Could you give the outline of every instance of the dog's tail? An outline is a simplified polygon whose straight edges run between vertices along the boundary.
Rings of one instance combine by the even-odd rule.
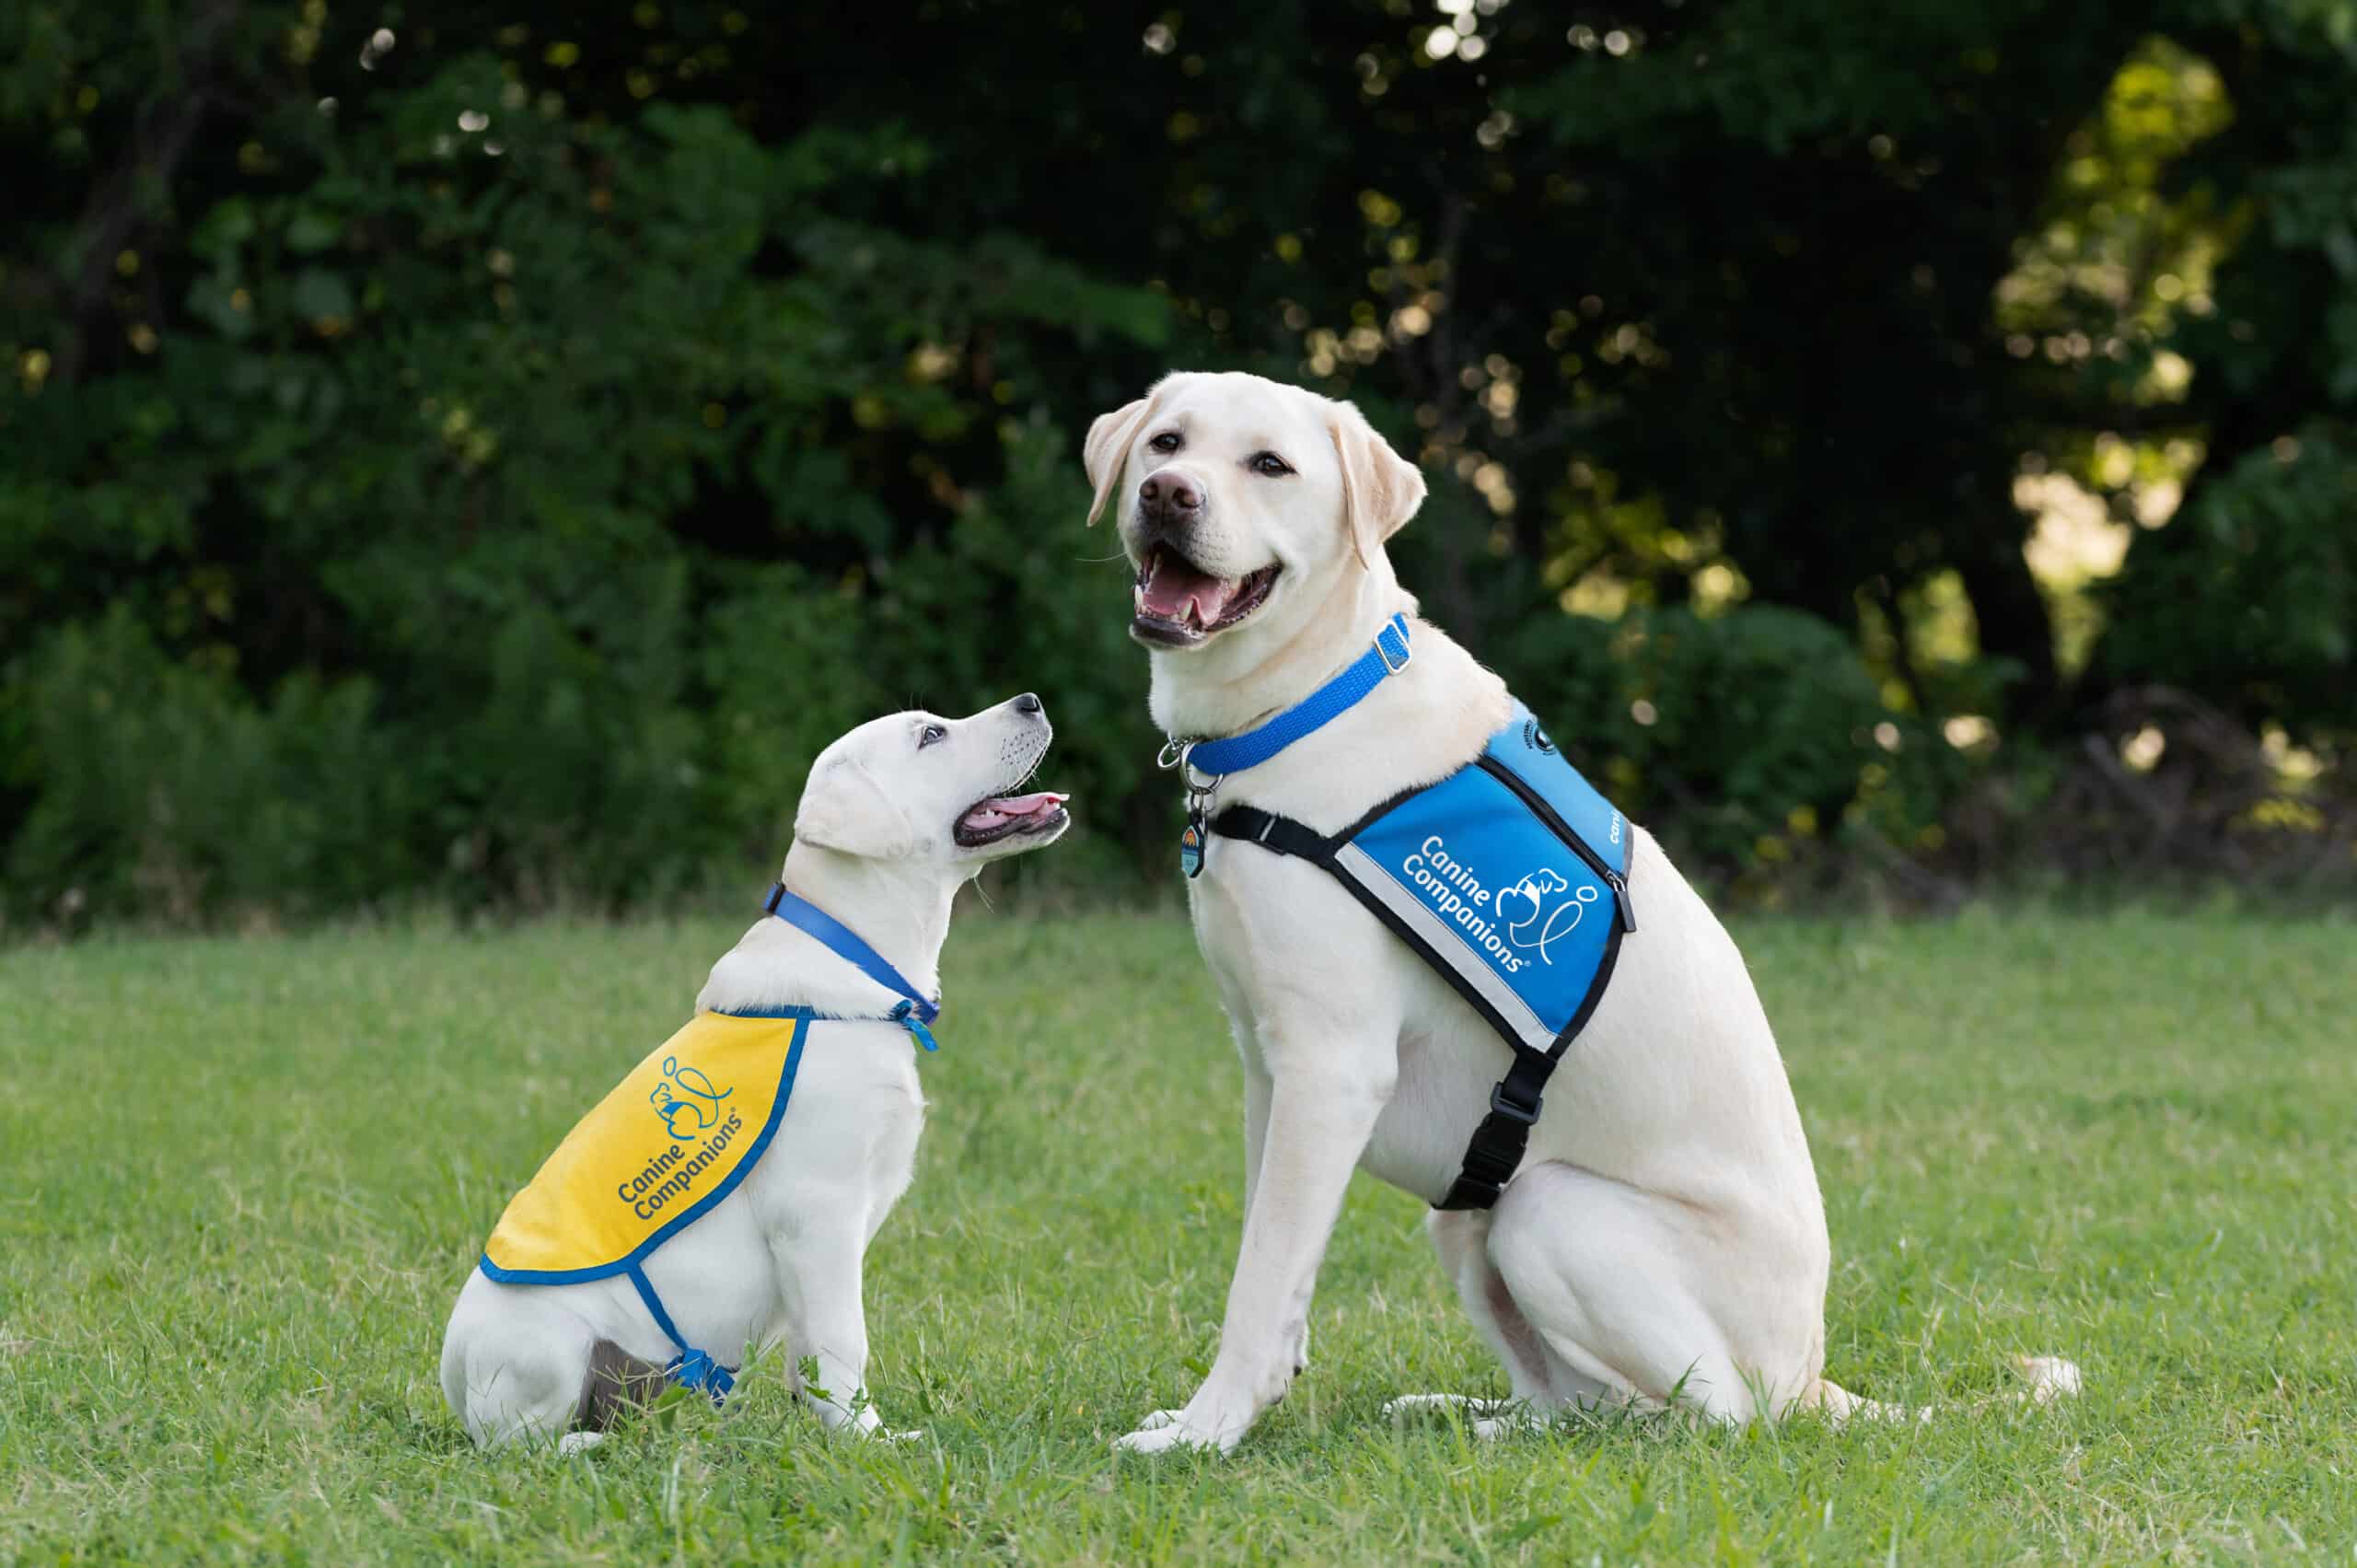
[[[2021,1388],[1970,1402],[1968,1409],[1981,1409],[1996,1402],[2026,1402],[2041,1405],[2082,1392],[2084,1377],[2076,1363],[2055,1356],[2020,1356],[2013,1364],[2026,1382]],[[1800,1401],[1799,1409],[1819,1412],[1837,1426],[1853,1419],[1896,1422],[1928,1422],[1942,1407],[1928,1405],[1909,1407],[1875,1401],[1852,1394],[1821,1376],[1815,1388]]]

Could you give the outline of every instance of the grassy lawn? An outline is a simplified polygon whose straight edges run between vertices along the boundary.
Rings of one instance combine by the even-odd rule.
[[[1183,923],[1143,917],[1025,923],[970,908],[951,943],[943,1053],[924,1066],[934,1109],[914,1186],[869,1259],[875,1393],[889,1423],[930,1434],[905,1448],[829,1440],[758,1365],[726,1412],[681,1403],[626,1427],[594,1458],[478,1457],[441,1402],[435,1365],[447,1306],[499,1207],[580,1111],[677,1022],[740,922],[462,933],[425,928],[266,940],[125,940],[0,954],[0,1560],[873,1560],[954,1555],[1029,1560],[1959,1561],[2357,1555],[2357,926],[2208,914],[1754,924],[1739,931],[1777,1024],[1814,1144],[1834,1235],[1828,1370],[1852,1390],[1910,1402],[1999,1389],[2010,1353],[2051,1350],[2084,1363],[2090,1391],[2075,1404],[1836,1434],[1812,1423],[1705,1432],[1655,1419],[1592,1423],[1480,1446],[1445,1421],[1393,1429],[1376,1412],[1393,1392],[1504,1388],[1437,1276],[1411,1200],[1360,1180],[1320,1281],[1310,1371],[1234,1458],[1116,1461],[1108,1445],[1150,1408],[1179,1402],[1213,1351],[1239,1220],[1239,1071]]]

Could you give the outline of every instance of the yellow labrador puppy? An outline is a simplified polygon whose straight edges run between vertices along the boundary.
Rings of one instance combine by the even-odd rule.
[[[1424,498],[1424,482],[1350,405],[1245,374],[1176,374],[1093,424],[1084,450],[1097,516],[1112,507],[1135,578],[1132,635],[1150,650],[1152,717],[1182,752],[1191,812],[1183,849],[1195,931],[1229,1016],[1245,1070],[1246,1201],[1242,1238],[1215,1363],[1184,1408],[1153,1413],[1120,1446],[1231,1448],[1305,1365],[1312,1285],[1354,1166],[1434,1204],[1430,1235],[1467,1311],[1504,1365],[1518,1410],[1474,1412],[1484,1435],[1520,1413],[1594,1401],[1683,1402],[1725,1421],[1801,1406],[1840,1415],[1867,1405],[1822,1376],[1829,1236],[1810,1154],[1772,1032],[1735,943],[1653,841],[1576,780],[1501,680],[1416,613],[1384,550]],[[1376,843],[1422,788],[1445,784],[1448,792],[1547,796],[1564,853],[1547,871],[1464,849],[1492,829],[1476,819]],[[2076,1368],[2044,1359],[2025,1365],[2038,1396],[2076,1387]],[[1393,1408],[1463,1400],[1419,1395]]]
[[[910,1180],[924,1109],[915,1063],[938,1007],[937,965],[957,891],[989,862],[1054,842],[1070,823],[1061,794],[1016,794],[1041,761],[1053,734],[1039,699],[1028,692],[962,720],[908,711],[863,724],[821,752],[804,788],[782,877],[744,937],[712,968],[691,1018],[582,1120],[507,1208],[459,1295],[447,1329],[440,1367],[445,1398],[479,1446],[552,1440],[567,1452],[594,1444],[616,1410],[677,1383],[723,1398],[748,1352],[784,1345],[793,1388],[814,1403],[826,1427],[878,1434],[881,1419],[865,1391],[864,1254]]]

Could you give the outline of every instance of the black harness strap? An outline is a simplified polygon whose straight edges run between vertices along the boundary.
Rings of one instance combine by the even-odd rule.
[[[1335,851],[1357,831],[1355,828],[1331,840],[1298,821],[1248,807],[1228,807],[1209,821],[1212,833],[1256,843],[1273,852],[1310,861],[1329,872],[1372,913],[1453,985],[1512,1047],[1515,1057],[1506,1075],[1493,1086],[1490,1110],[1470,1137],[1458,1176],[1436,1208],[1444,1210],[1486,1209],[1494,1205],[1524,1158],[1530,1130],[1539,1117],[1544,1086],[1588,1016],[1585,1006],[1543,1053],[1518,1042],[1489,1003],[1388,908],[1339,866]],[[1601,994],[1618,952],[1618,926],[1590,994],[1590,1006]],[[1377,808],[1376,816],[1397,802]]]
[[[1299,821],[1248,807],[1236,806],[1223,809],[1208,825],[1218,835],[1260,843],[1277,853],[1329,865],[1331,861],[1334,843]]]
[[[1531,1126],[1538,1120],[1544,1085],[1558,1064],[1559,1056],[1516,1047],[1514,1063],[1505,1077],[1493,1086],[1489,1113],[1477,1127],[1468,1145],[1461,1171],[1437,1209],[1486,1209],[1493,1206],[1523,1160]]]

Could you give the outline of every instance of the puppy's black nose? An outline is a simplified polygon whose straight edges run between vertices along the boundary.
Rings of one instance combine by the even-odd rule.
[[[1043,710],[1043,704],[1036,693],[1024,692],[1013,699],[1013,705],[1017,712],[1028,715],[1040,714]]]
[[[1193,520],[1202,510],[1203,499],[1201,490],[1182,472],[1175,469],[1163,469],[1148,476],[1140,485],[1138,494],[1144,514],[1148,517],[1163,522],[1185,522]]]

